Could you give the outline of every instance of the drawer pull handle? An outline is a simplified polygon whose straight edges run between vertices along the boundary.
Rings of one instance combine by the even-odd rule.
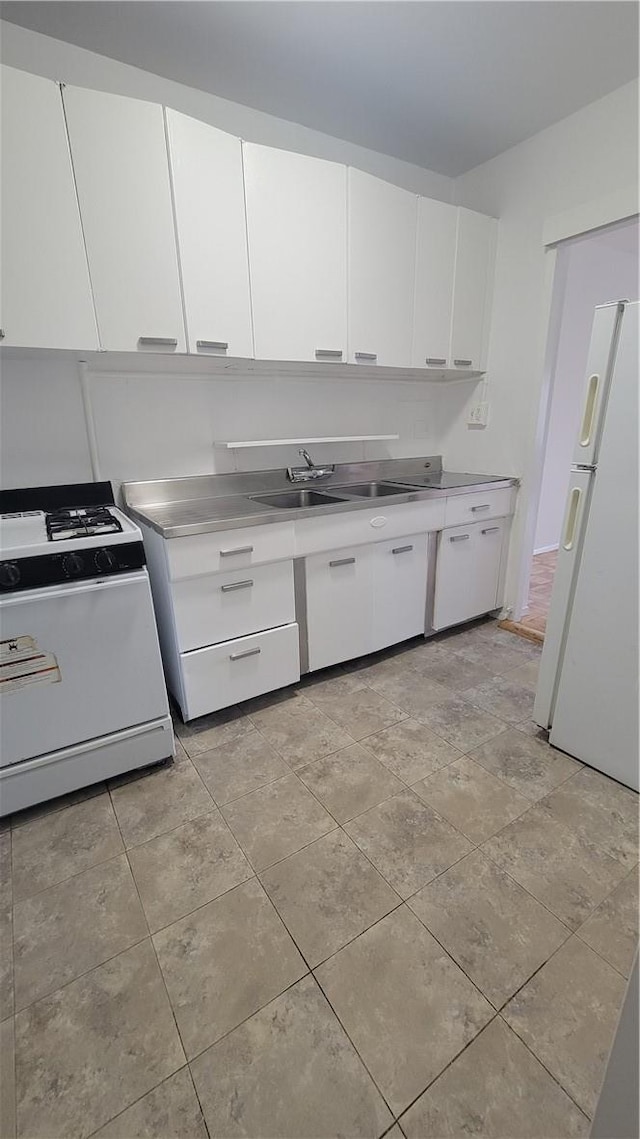
[[[473,363],[471,359],[454,359],[454,365],[458,367],[471,367]]]
[[[328,563],[330,567],[337,567],[356,563],[356,557],[349,557],[340,559],[332,560]]]
[[[442,366],[446,365],[446,358],[427,357],[425,361],[426,365],[437,365]]]
[[[315,357],[318,359],[328,359],[341,360],[343,355],[342,350],[324,349],[317,348],[315,351]]]
[[[411,551],[414,549],[413,544],[397,547],[392,549],[392,554],[396,555]]]
[[[236,661],[257,655],[261,653],[261,647],[255,647],[239,652],[230,654],[229,659],[232,661]]]
[[[449,541],[453,543],[456,542],[464,541],[469,539],[469,534],[465,534],[461,535],[449,536]]]
[[[196,346],[198,350],[210,350],[227,351],[229,346],[227,342],[208,340],[196,340]]]
[[[356,361],[364,361],[377,362],[377,353],[359,352],[355,352],[355,357]]]
[[[494,527],[485,528],[480,531],[484,535],[489,534],[500,531],[500,526],[492,526]]]
[[[242,554],[248,553],[252,553],[254,548],[251,544],[246,546],[225,550],[220,549],[220,557],[227,557]]]
[[[482,511],[490,509],[490,504],[483,504],[481,505],[477,505],[470,508],[473,513]]]
[[[177,347],[178,342],[176,337],[154,337],[140,336],[138,342],[141,346],[152,346]]]
[[[221,586],[221,592],[228,592],[253,587],[254,581],[250,579],[242,581],[228,584]]]

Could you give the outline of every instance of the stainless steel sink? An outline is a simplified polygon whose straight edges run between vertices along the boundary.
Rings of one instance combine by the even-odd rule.
[[[344,495],[370,498],[374,498],[406,494],[410,493],[410,488],[395,485],[382,482],[371,482],[336,488],[335,493]]]
[[[328,494],[324,494],[313,489],[303,489],[288,492],[251,496],[252,501],[273,507],[285,509],[306,508],[321,505],[335,504],[340,499]]]

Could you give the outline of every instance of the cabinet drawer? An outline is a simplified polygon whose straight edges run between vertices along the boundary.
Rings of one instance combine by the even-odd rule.
[[[227,531],[220,531],[170,539],[167,543],[167,557],[170,577],[172,581],[201,575],[248,568],[254,565],[292,558],[294,554],[294,524],[284,522],[261,526],[240,528]]]
[[[439,531],[445,524],[445,499],[419,501],[393,505],[393,498],[391,503],[382,501],[374,509],[332,514],[327,516],[303,519],[296,523],[296,547],[298,556],[360,544],[366,544],[420,532]]]
[[[512,513],[514,491],[512,487],[495,490],[489,490],[447,497],[445,513],[445,527],[481,522],[487,518],[506,516]]]
[[[285,626],[180,655],[185,704],[182,710],[185,719],[189,720],[298,681],[300,676],[299,663],[299,639],[298,624],[292,623]]]
[[[178,581],[171,587],[179,651],[184,652],[293,622],[295,618],[293,577],[293,564],[291,560],[253,567],[250,571],[236,570],[222,574],[210,574]]]
[[[507,524],[499,519],[487,525],[480,523],[443,531],[440,536],[437,561],[433,627],[437,630],[457,624],[489,612],[497,607],[504,534]]]

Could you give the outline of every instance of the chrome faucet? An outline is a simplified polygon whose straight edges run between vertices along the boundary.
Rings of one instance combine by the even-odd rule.
[[[328,478],[334,473],[335,466],[332,464],[321,466],[316,466],[306,449],[300,448],[298,452],[301,457],[305,460],[306,466],[294,467],[287,468],[287,476],[290,481],[295,483]]]

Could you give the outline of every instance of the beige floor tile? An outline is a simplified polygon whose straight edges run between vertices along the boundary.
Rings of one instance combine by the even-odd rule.
[[[410,911],[403,907],[386,917],[319,967],[316,975],[331,1004],[394,1113],[399,1114],[445,1067],[453,1058],[480,1030],[492,1015],[491,1007]]]
[[[420,891],[407,904],[487,998],[498,1009],[514,994],[569,936],[569,930],[527,892],[479,851],[474,851]]]
[[[468,701],[501,719],[509,723],[518,723],[533,713],[533,694],[530,687],[512,681],[512,673],[508,676],[498,676],[479,686],[466,689],[462,695]]]
[[[298,776],[331,813],[338,822],[342,823],[360,814],[401,790],[404,785],[362,745],[355,744],[299,770]]]
[[[95,1133],[94,1139],[209,1139],[203,1117],[188,1068],[183,1068],[135,1103],[112,1121]]]
[[[511,643],[523,639],[512,636],[507,644],[503,641],[497,642],[492,641],[487,637],[480,638],[475,644],[469,644],[459,648],[457,644],[451,646],[466,659],[487,669],[495,676],[511,672],[523,663],[523,653],[516,645]]]
[[[155,931],[175,921],[222,894],[252,876],[253,871],[224,820],[217,810],[213,811],[129,851],[129,860],[151,930]]]
[[[349,745],[353,740],[347,733],[303,695],[299,694],[267,709],[251,712],[251,718],[254,724],[288,764],[295,769]]]
[[[351,840],[341,831],[337,829],[264,872],[260,880],[308,963],[312,968],[400,904],[400,899]]]
[[[0,912],[0,1021],[14,1013],[14,979],[13,956],[13,915],[11,909]]]
[[[191,1063],[192,1072],[211,1136],[238,1139],[318,1139],[322,1137],[347,1136],[351,1139],[377,1139],[392,1122],[392,1116],[353,1047],[313,979],[308,976]]]
[[[108,793],[99,796],[36,819],[12,831],[14,900],[19,900],[64,880],[122,852],[123,844]]]
[[[407,714],[417,720],[422,721],[425,713],[432,705],[447,699],[451,696],[450,690],[410,668],[399,670],[396,666],[396,670],[388,675],[374,676],[368,682],[372,688]]]
[[[401,1122],[408,1139],[460,1139],[464,1136],[480,1135],[493,1139],[569,1139],[588,1136],[589,1121],[503,1021],[497,1016],[403,1116]]]
[[[591,1117],[594,1111],[626,986],[623,978],[578,938],[573,936],[513,999],[504,1011],[505,1020],[520,1036],[585,1113]]]
[[[308,674],[301,681],[298,691],[317,706],[330,715],[330,706],[333,700],[368,689],[364,679],[357,671],[347,672],[339,666]]]
[[[12,890],[12,862],[11,849],[12,839],[10,826],[7,826],[4,830],[0,832],[0,912],[2,912],[11,906],[13,901]]]
[[[16,1133],[15,1071],[14,1024],[13,1016],[0,1023],[0,1134],[3,1139],[15,1139]]]
[[[405,1139],[404,1133],[401,1129],[399,1124],[397,1122],[390,1130],[385,1133],[384,1139]]]
[[[84,1139],[186,1063],[153,949],[148,941],[135,946],[25,1010],[16,1016],[16,1064],[18,1133],[28,1138],[45,1136]]]
[[[10,827],[14,830],[37,819],[56,812],[106,793],[107,785],[103,782],[98,782],[87,787],[83,787],[68,793],[31,806],[16,812],[10,816]]]
[[[213,801],[189,758],[176,758],[174,763],[151,773],[144,778],[114,789],[111,793],[113,805],[126,847],[137,845],[214,809]]]
[[[473,846],[460,832],[423,802],[410,789],[404,791],[346,824],[345,829],[389,883],[401,897],[407,898],[470,851]]]
[[[148,936],[148,929],[126,856],[122,854],[114,859],[89,869],[17,904],[14,913],[14,953],[16,1009],[22,1008],[54,991]]]
[[[511,729],[471,751],[472,758],[528,799],[538,801],[580,769],[580,763],[553,748],[542,739],[533,737],[520,730]]]
[[[578,936],[607,961],[626,977],[630,972],[638,942],[638,907],[639,881],[638,868],[635,868],[620,884],[592,913],[577,931]]]
[[[373,754],[400,779],[408,785],[413,784],[459,758],[460,752],[423,725],[412,719],[406,719],[366,739],[366,748]]]
[[[626,873],[621,864],[553,818],[540,805],[536,805],[483,845],[486,854],[571,928],[575,930],[589,914],[615,887]]]
[[[537,687],[539,672],[539,659],[533,659],[527,661],[511,672],[505,674],[504,679],[527,688],[534,694]]]
[[[176,733],[187,753],[191,757],[225,744],[251,731],[253,726],[244,713],[237,705],[195,719],[184,725],[179,719],[175,722]]]
[[[455,692],[460,692],[464,689],[490,681],[494,674],[482,665],[468,660],[452,649],[456,642],[452,640],[450,648],[441,643],[428,642],[423,646],[413,651],[411,658],[412,667],[427,678]]]
[[[353,739],[360,740],[406,718],[406,713],[377,692],[367,686],[354,692],[323,699],[319,705],[326,714],[347,731]],[[317,702],[315,694],[311,698]]]
[[[505,730],[504,722],[460,697],[454,696],[440,703],[435,704],[425,710],[423,714],[417,718],[433,731],[462,752],[466,752],[492,738]]]
[[[413,789],[421,798],[475,843],[483,842],[529,808],[530,802],[487,771],[468,757],[462,757],[428,778],[414,784]]]
[[[222,813],[240,845],[256,869],[263,869],[295,852],[335,828],[336,822],[294,773],[224,806]]]
[[[638,861],[638,822],[639,798],[636,793],[591,768],[584,767],[573,777],[546,798],[543,804],[550,813],[586,839],[595,843],[608,854],[621,862],[630,870]]]
[[[308,970],[261,885],[254,879],[243,884],[154,935],[154,942],[180,1032],[188,1058],[198,1054],[286,989]]]
[[[208,752],[200,753],[193,758],[194,765],[210,793],[218,804],[226,803],[288,774],[291,769],[261,734],[255,729]]]

